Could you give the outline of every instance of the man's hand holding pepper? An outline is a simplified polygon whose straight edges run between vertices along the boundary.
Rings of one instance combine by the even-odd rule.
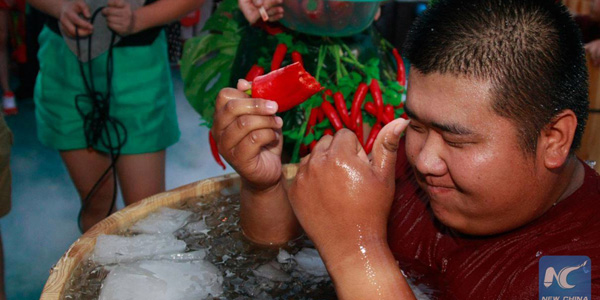
[[[285,242],[298,234],[298,225],[287,199],[287,194],[282,172],[281,156],[283,139],[281,130],[283,123],[282,119],[275,115],[278,107],[276,102],[260,99],[251,98],[243,92],[252,88],[248,82],[241,80],[237,89],[226,88],[219,93],[216,103],[214,119],[212,130],[219,152],[224,158],[242,177],[241,206],[241,224],[245,234],[249,239],[262,244],[276,244]]]
[[[295,213],[302,227],[317,247],[335,284],[338,297],[344,299],[412,299],[413,295],[403,277],[387,244],[387,222],[395,190],[394,177],[396,157],[400,136],[408,122],[402,119],[397,119],[383,128],[375,143],[371,162],[355,135],[347,130],[341,130],[334,137],[324,136],[309,156],[304,158],[300,165],[296,179],[290,189],[289,197]]]

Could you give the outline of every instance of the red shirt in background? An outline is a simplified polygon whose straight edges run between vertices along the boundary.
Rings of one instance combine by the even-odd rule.
[[[576,255],[587,256],[591,259],[592,269],[592,299],[596,300],[600,299],[600,176],[586,165],[584,184],[570,196],[557,204],[535,221],[511,232],[491,237],[468,237],[454,232],[435,219],[429,209],[427,195],[418,185],[411,167],[407,161],[403,143],[401,143],[396,172],[396,193],[389,220],[388,235],[389,246],[404,273],[418,284],[423,284],[437,291],[435,296],[440,299],[538,299],[539,281],[539,258],[548,255]]]

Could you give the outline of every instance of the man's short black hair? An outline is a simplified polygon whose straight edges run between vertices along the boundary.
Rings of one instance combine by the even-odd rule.
[[[579,29],[564,5],[553,0],[439,0],[426,11],[413,25],[404,46],[404,53],[414,67],[425,75],[436,72],[491,82],[492,107],[497,114],[513,120],[518,127],[523,149],[528,153],[535,153],[538,137],[542,129],[549,124],[558,113],[570,108],[576,115],[578,124],[571,150],[579,148],[588,112],[588,87],[586,61]]]

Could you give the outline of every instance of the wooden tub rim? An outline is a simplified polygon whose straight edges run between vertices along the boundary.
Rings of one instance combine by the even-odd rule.
[[[97,237],[104,234],[112,234],[125,230],[138,221],[161,207],[172,207],[190,199],[240,185],[241,181],[239,175],[234,173],[210,178],[191,183],[150,197],[126,207],[98,223],[74,242],[56,264],[51,268],[49,277],[43,289],[40,300],[58,300],[63,299],[65,290],[73,272],[80,262],[88,258],[90,253],[94,250]],[[289,180],[295,177],[297,170],[297,165],[284,165],[283,170],[285,178]]]

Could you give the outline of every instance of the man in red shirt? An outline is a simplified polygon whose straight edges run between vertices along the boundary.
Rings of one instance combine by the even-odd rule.
[[[600,180],[598,174],[578,160],[572,152],[579,146],[587,115],[587,85],[584,52],[577,28],[566,9],[561,4],[546,0],[439,0],[414,24],[404,51],[411,64],[406,110],[411,121],[395,120],[381,130],[369,160],[352,131],[343,130],[321,140],[310,155],[302,160],[295,180],[288,190],[281,174],[281,118],[274,116],[277,106],[274,102],[249,98],[239,91],[249,89],[243,81],[238,90],[224,89],[217,99],[213,133],[221,153],[242,176],[241,225],[247,238],[262,244],[279,244],[295,237],[302,228],[315,244],[333,280],[339,299],[414,299],[402,272],[436,291],[435,297],[446,299],[536,299],[538,295],[540,258],[549,255],[587,256],[591,259],[592,295],[600,297],[600,221],[593,216],[600,207]],[[399,137],[406,128],[406,138],[400,141]]]

